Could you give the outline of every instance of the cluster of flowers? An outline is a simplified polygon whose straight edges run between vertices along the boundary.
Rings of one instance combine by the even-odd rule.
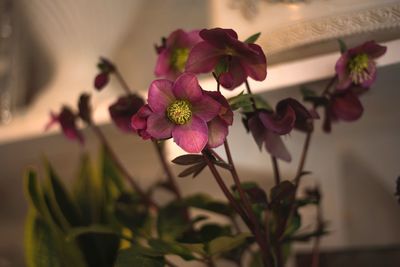
[[[213,148],[222,145],[228,134],[228,128],[233,122],[233,112],[227,100],[219,91],[219,85],[231,91],[247,81],[248,77],[258,81],[264,80],[267,75],[267,64],[265,55],[261,47],[254,43],[259,35],[250,36],[246,41],[240,41],[236,32],[230,29],[215,28],[188,32],[178,29],[162,40],[162,44],[155,47],[158,57],[154,74],[159,78],[151,83],[148,92],[147,104],[137,94],[129,94],[118,99],[109,109],[111,117],[117,126],[127,132],[135,132],[144,139],[161,140],[172,138],[181,148],[190,153],[199,153],[206,147]],[[252,135],[260,149],[264,146],[267,151],[275,157],[290,162],[290,155],[279,136],[290,133],[294,129],[306,132],[313,131],[313,120],[319,118],[317,107],[324,107],[324,130],[330,132],[332,120],[354,121],[361,117],[363,108],[359,99],[360,94],[366,91],[376,79],[376,66],[374,60],[385,53],[386,48],[371,41],[352,49],[344,49],[336,65],[336,74],[331,83],[337,82],[333,91],[328,88],[320,95],[310,95],[304,98],[313,104],[312,108],[308,109],[295,99],[287,98],[277,104],[275,110],[257,107],[253,98],[253,109],[243,113],[245,126]],[[59,122],[66,136],[83,142],[83,138],[76,128],[75,119],[82,116],[73,113],[71,109],[64,107],[59,115],[52,114],[52,123]],[[99,65],[100,72],[95,81],[95,88],[101,89],[109,82],[109,75],[116,72],[116,67],[106,59],[102,59]],[[207,91],[201,88],[196,75],[202,73],[213,73],[218,85],[218,91]]]

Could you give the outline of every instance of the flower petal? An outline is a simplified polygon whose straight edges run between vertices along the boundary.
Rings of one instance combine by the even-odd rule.
[[[221,104],[209,96],[205,94],[203,94],[203,95],[199,101],[193,102],[192,103],[193,107],[192,108],[193,114],[197,116],[207,122],[214,118],[214,117],[218,116],[219,112],[220,112]]]
[[[170,61],[171,59],[171,51],[168,49],[164,49],[158,56],[156,66],[154,72],[155,76],[158,77],[166,77],[170,78],[169,72],[173,72]]]
[[[156,139],[163,139],[170,138],[172,134],[172,131],[174,127],[174,124],[168,120],[164,114],[160,114],[154,113],[148,117],[147,122],[147,127],[146,131],[153,137]]]
[[[274,114],[265,112],[260,112],[259,116],[262,122],[266,128],[278,134],[283,135],[289,133],[293,128],[295,123],[296,117],[295,113],[293,109],[290,105],[286,105],[286,106],[280,109],[278,113]]]
[[[260,150],[261,150],[262,146],[262,145],[264,142],[264,136],[265,138],[264,131],[266,130],[263,124],[259,118],[258,115],[254,115],[248,119],[248,128],[252,134],[254,139]]]
[[[265,147],[268,152],[272,155],[278,158],[287,162],[291,162],[291,156],[279,135],[274,133],[270,131],[266,131],[265,134]]]
[[[190,73],[184,73],[178,77],[175,82],[172,89],[174,94],[177,99],[182,99],[187,100],[190,102],[192,102],[200,100],[202,96],[202,91],[198,82],[197,78],[194,74]]]
[[[173,129],[172,134],[175,143],[188,153],[200,153],[204,148],[208,141],[208,128],[206,122],[199,118],[195,116],[193,116],[190,122],[184,125],[177,126]]]
[[[356,95],[349,91],[346,94],[332,98],[331,107],[331,111],[336,118],[346,121],[353,121],[357,120],[362,116],[363,112],[363,107],[360,101]]]
[[[208,127],[208,146],[212,148],[218,147],[219,146],[223,144],[228,134],[228,126],[221,118],[217,117],[207,123]]]
[[[385,54],[387,49],[387,47],[379,45],[374,41],[370,41],[366,42],[360,46],[360,52],[363,53],[367,54],[370,58],[374,59],[379,57]]]
[[[172,91],[173,82],[165,79],[159,79],[161,80],[156,80],[151,83],[148,94],[148,103],[150,107],[154,112],[158,113],[165,112],[166,108],[175,100],[175,97]]]
[[[233,57],[229,63],[228,70],[228,72],[222,73],[219,78],[219,80],[222,86],[227,89],[232,90],[239,86],[240,85],[246,80],[247,76],[246,70],[245,69],[242,65],[240,59],[236,57]]]
[[[254,79],[258,81],[262,81],[266,78],[267,74],[267,64],[265,55],[261,47],[255,44],[249,44],[249,47],[254,50],[258,52],[256,53],[252,53],[252,55],[244,58],[242,60],[242,65],[246,71],[247,75]]]
[[[222,55],[222,52],[206,42],[200,42],[192,48],[189,54],[185,69],[187,72],[198,73],[206,73],[212,71],[217,64],[219,60]]]
[[[225,49],[226,46],[228,46],[236,41],[237,41],[238,37],[236,32],[235,31],[231,29],[214,28],[212,29],[205,29],[201,31],[200,32],[200,36],[206,41],[213,46],[220,49]]]

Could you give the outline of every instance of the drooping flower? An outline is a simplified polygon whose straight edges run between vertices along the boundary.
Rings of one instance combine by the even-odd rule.
[[[131,120],[131,124],[132,128],[136,131],[139,136],[146,140],[151,138],[150,134],[147,131],[147,120],[149,116],[153,113],[148,104],[145,104],[140,108],[138,112],[132,116]]]
[[[69,107],[65,106],[63,106],[60,113],[56,114],[52,112],[50,113],[51,119],[49,123],[44,127],[46,131],[51,128],[54,124],[58,123],[61,127],[63,133],[68,139],[75,140],[79,141],[82,145],[84,142],[84,140],[83,136],[76,126],[76,121],[78,117]]]
[[[163,79],[153,81],[149,88],[148,97],[148,104],[152,112],[147,119],[147,126],[146,130],[148,134],[155,139],[165,139],[173,137],[175,143],[189,153],[197,153],[202,151],[208,141],[208,128],[207,123],[217,116],[220,111],[221,105],[202,90],[195,75],[190,73],[184,73],[177,78],[175,82],[169,80]]]
[[[214,91],[204,91],[204,93],[212,98],[218,102],[221,106],[218,116],[214,117],[211,121],[207,122],[208,130],[208,145],[211,149],[219,146],[223,144],[228,134],[228,128],[233,122],[233,112],[230,107],[228,102],[225,98],[220,92]]]
[[[117,101],[109,107],[109,112],[112,119],[116,126],[125,132],[135,132],[135,130],[131,124],[131,120],[132,116],[136,114],[143,105],[145,104],[143,98],[135,94],[132,94],[120,97],[119,97]]]
[[[92,117],[91,119],[92,114],[92,110],[90,104],[90,95],[86,93],[82,93],[80,97],[78,103],[78,111],[79,109],[78,115],[83,121],[89,124],[92,122]]]
[[[352,85],[360,86],[364,88],[368,88],[372,85],[376,78],[376,66],[375,59],[376,59],[385,54],[387,48],[378,44],[374,41],[369,41],[354,48],[348,50],[343,53],[337,62],[335,68],[339,81],[337,87],[338,90],[344,90],[348,88]]]
[[[278,102],[275,112],[263,110],[258,110],[252,113],[246,114],[245,124],[247,129],[251,132],[260,150],[264,144],[266,150],[272,155],[285,161],[290,161],[291,157],[280,136],[290,133],[295,128],[299,130],[308,132],[313,130],[313,120],[315,116],[296,100],[291,98],[287,98]]]
[[[238,40],[237,34],[234,30],[230,29],[215,28],[209,30],[205,29],[200,31],[200,35],[204,41],[194,46],[190,52],[188,60],[186,64],[186,71],[197,73],[207,73],[213,71],[217,66],[222,70],[218,78],[222,86],[231,90],[242,84],[249,77],[255,80],[260,81],[264,80],[267,74],[266,67],[266,58],[261,47],[255,44],[242,42]]]
[[[175,80],[178,76],[184,72],[186,61],[187,61],[190,49],[196,44],[201,41],[198,30],[187,32],[183,31],[182,29],[178,29],[170,34],[167,38],[163,38],[161,46],[155,46],[158,57],[155,69],[155,74],[157,77],[170,79],[171,80]]]
[[[103,89],[108,83],[110,74],[115,71],[115,67],[109,60],[104,58],[100,58],[100,61],[97,66],[100,72],[96,75],[94,82],[94,87],[99,91]]]
[[[329,98],[326,106],[325,107],[325,116],[323,126],[323,130],[328,133],[331,132],[331,126],[332,122],[339,121],[345,121],[349,122],[358,120],[362,116],[363,112],[363,107],[357,94],[353,88],[345,91],[335,91]]]

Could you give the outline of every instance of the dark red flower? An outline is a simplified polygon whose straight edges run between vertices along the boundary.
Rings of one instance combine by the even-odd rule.
[[[255,44],[242,42],[238,40],[237,33],[231,29],[214,28],[209,30],[205,29],[199,32],[204,41],[194,46],[190,52],[186,65],[186,71],[197,73],[207,73],[213,71],[218,65],[221,70],[219,70],[220,74],[218,79],[222,86],[229,89],[233,89],[242,84],[249,77],[260,82],[266,78],[266,58],[261,47]]]
[[[326,133],[331,131],[331,123],[337,121],[347,121],[349,122],[358,120],[362,116],[363,112],[363,107],[355,90],[347,90],[345,91],[337,91],[332,94],[329,98],[327,105],[325,107],[325,117],[323,125],[323,129]]]
[[[115,71],[115,66],[108,60],[104,58],[100,58],[100,62],[98,64],[98,68],[100,71],[100,73],[96,75],[94,82],[94,87],[98,90],[100,91],[102,89],[108,84],[110,76],[111,73]]]
[[[375,59],[385,54],[387,48],[378,44],[374,41],[369,41],[354,48],[348,50],[343,53],[337,62],[335,68],[339,81],[337,87],[338,90],[344,90],[348,88],[352,85],[362,86],[360,87],[366,88],[370,87],[376,78],[376,66]]]
[[[59,123],[61,127],[63,133],[68,139],[75,140],[79,141],[82,145],[84,143],[84,139],[82,134],[81,133],[77,128],[76,123],[78,116],[72,112],[72,111],[69,107],[63,106],[60,113],[58,114],[51,112],[51,118],[50,122],[46,125],[45,129],[46,131],[54,125],[54,124]]]
[[[145,103],[143,99],[140,96],[133,94],[125,96],[119,97],[117,101],[109,107],[110,116],[115,124],[120,129],[125,132],[135,132],[135,128],[132,128],[131,121],[132,116],[136,114],[139,110]]]
[[[178,76],[184,72],[190,49],[196,44],[201,41],[198,30],[188,32],[178,29],[170,34],[167,39],[163,37],[161,46],[156,46],[156,51],[158,55],[155,71],[155,75],[158,77],[166,78],[171,80],[175,80]]]
[[[255,112],[248,114],[246,120],[248,129],[252,134],[259,148],[261,149],[263,144],[265,145],[265,149],[272,155],[286,161],[290,161],[291,157],[280,137],[280,135],[284,135],[290,133],[295,128],[299,130],[308,132],[313,130],[313,120],[316,117],[301,104],[301,103],[294,99],[290,98],[286,98],[278,103],[274,112],[263,110],[258,110]]]

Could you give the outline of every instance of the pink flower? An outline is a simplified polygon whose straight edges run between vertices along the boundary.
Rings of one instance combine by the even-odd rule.
[[[69,139],[79,141],[82,145],[84,142],[84,140],[83,136],[77,128],[76,124],[76,120],[78,117],[77,115],[73,113],[69,107],[63,106],[60,113],[58,115],[51,112],[51,118],[50,122],[46,125],[45,129],[46,131],[54,125],[54,124],[59,123],[62,129],[63,134]]]
[[[366,88],[370,87],[376,78],[376,64],[374,60],[379,57],[385,54],[387,48],[378,44],[374,41],[369,41],[354,48],[348,50],[343,53],[337,62],[335,68],[339,81],[337,87],[338,90],[344,90],[348,88],[352,85],[357,85]]]
[[[181,148],[190,153],[197,153],[201,152],[208,142],[208,128],[207,123],[217,116],[220,112],[221,104],[216,101],[202,90],[195,75],[190,73],[184,73],[177,78],[175,82],[169,80],[163,79],[153,81],[149,88],[148,97],[148,104],[152,112],[148,117],[146,130],[149,135],[155,139],[166,139],[172,137]]]
[[[155,76],[166,78],[171,80],[175,80],[178,76],[184,72],[185,66],[189,53],[190,49],[196,44],[201,41],[198,29],[190,32],[186,32],[180,29],[178,29],[170,34],[167,39],[163,38],[161,46],[156,46],[156,51],[158,55],[155,71]]]
[[[237,33],[231,29],[214,28],[209,30],[205,29],[199,32],[204,41],[194,46],[190,52],[186,65],[186,71],[197,73],[207,73],[213,71],[218,65],[222,71],[218,79],[222,86],[229,89],[233,89],[242,84],[249,77],[260,82],[266,78],[266,58],[261,47],[255,44],[242,42],[238,40]]]
[[[133,94],[125,96],[119,97],[117,101],[109,107],[110,116],[115,124],[120,129],[125,132],[135,132],[135,128],[132,128],[131,121],[132,116],[137,113],[140,108],[144,105],[144,100],[140,96]]]
[[[223,144],[228,134],[228,128],[233,122],[233,113],[227,101],[224,96],[220,93],[215,91],[204,91],[204,93],[212,98],[218,102],[221,106],[219,114],[207,123],[208,129],[208,146],[212,148],[218,147]]]
[[[131,125],[133,129],[137,132],[139,136],[146,140],[151,138],[150,134],[147,131],[147,120],[149,116],[153,113],[148,104],[146,104],[141,107],[137,113],[132,116],[131,121]]]

